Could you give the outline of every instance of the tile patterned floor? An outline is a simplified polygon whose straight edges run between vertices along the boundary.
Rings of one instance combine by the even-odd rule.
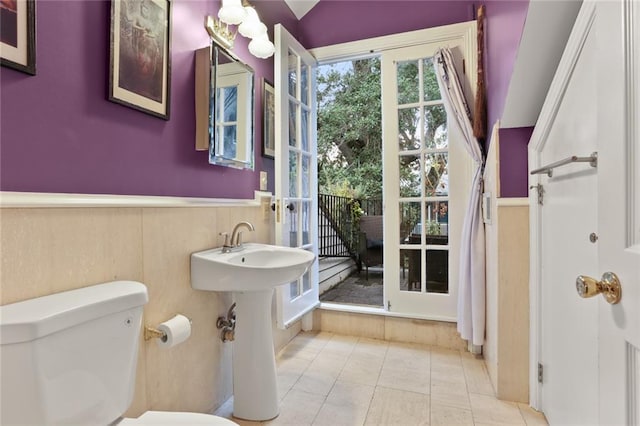
[[[496,398],[483,362],[468,353],[421,345],[390,342],[320,332],[316,333],[300,333],[281,352],[277,358],[278,374],[278,388],[281,404],[281,411],[279,417],[267,422],[250,422],[232,418],[232,398],[216,414],[232,419],[241,425],[330,425],[334,426],[361,425],[547,425],[544,416],[525,405],[501,401]]]

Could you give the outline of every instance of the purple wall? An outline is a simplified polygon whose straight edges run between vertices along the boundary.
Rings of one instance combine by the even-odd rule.
[[[273,187],[273,161],[261,158],[261,78],[273,79],[273,60],[258,60],[247,53],[247,39],[237,37],[235,52],[256,70],[256,172],[236,170],[209,165],[207,152],[195,152],[194,65],[194,50],[208,45],[208,36],[203,27],[204,16],[218,12],[219,1],[180,0],[172,3],[172,69],[170,121],[165,121],[123,106],[107,101],[108,81],[110,1],[39,1],[37,13],[37,76],[31,76],[3,67],[0,74],[2,123],[0,138],[0,189],[6,191],[133,194],[214,197],[253,198],[253,191],[259,188],[259,170],[269,170]],[[269,20],[264,18],[270,28],[275,21],[295,22],[293,15],[282,2],[269,2]]]
[[[312,48],[363,39],[473,20],[473,6],[475,2],[470,0],[448,1],[425,0],[419,1],[408,1],[398,0],[394,1],[376,0],[365,1],[359,0],[321,0],[310,12],[301,19],[298,33],[299,39],[305,47]]]
[[[500,149],[499,155],[500,173],[500,197],[528,197],[528,151],[527,146],[533,132],[533,127],[526,127],[524,128],[518,128],[500,129],[499,133]]]
[[[485,2],[486,6],[486,65],[487,73],[486,82],[488,95],[487,100],[488,132],[491,135],[491,129],[496,121],[502,117],[509,85],[515,62],[528,9],[529,0],[517,0],[503,1],[490,0]],[[527,181],[528,157],[527,145],[532,132],[532,128],[523,128],[519,129],[500,129],[500,177],[501,197],[528,197]]]
[[[250,198],[259,186],[259,170],[269,171],[269,189],[273,190],[273,161],[261,156],[262,134],[261,91],[263,77],[273,82],[273,60],[259,60],[247,53],[247,39],[237,37],[235,52],[256,70],[255,172],[242,171],[209,165],[206,152],[196,152],[194,148],[194,50],[207,45],[208,39],[202,24],[205,15],[217,13],[219,0],[182,0],[173,2],[171,116],[168,122],[111,102],[107,101],[108,80],[110,1],[38,1],[37,22],[37,75],[33,77],[4,67],[0,69],[2,125],[0,132],[0,189],[4,191],[95,193]],[[473,19],[473,1],[347,1],[323,0],[299,22],[282,0],[254,2],[263,20],[271,29],[275,23],[282,23],[308,47],[314,47],[465,21]],[[487,5],[487,66],[488,112],[490,126],[501,115],[529,0],[489,1]],[[521,165],[506,172],[505,179],[523,172]]]
[[[486,7],[486,65],[487,73],[486,82],[488,95],[487,110],[489,129],[502,116],[511,77],[528,9],[529,0],[492,1],[485,1]]]

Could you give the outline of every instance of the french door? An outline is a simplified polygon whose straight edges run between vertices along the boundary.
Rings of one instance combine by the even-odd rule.
[[[277,245],[296,247],[313,252],[316,256],[316,260],[309,269],[299,280],[277,288],[277,326],[284,329],[299,319],[319,304],[318,268],[317,203],[317,172],[316,117],[315,58],[279,23],[275,28],[275,109],[276,113],[275,138],[275,192],[276,224],[275,241]]]
[[[390,311],[438,320],[456,321],[458,280],[458,264],[461,230],[471,182],[473,164],[457,131],[449,127],[449,123],[436,78],[432,57],[442,42],[389,50],[381,53],[382,76],[384,163],[384,226],[385,308]],[[465,38],[447,41],[459,64],[458,72],[461,76],[463,56],[466,49]]]
[[[411,316],[456,322],[458,262],[462,224],[475,165],[465,150],[457,130],[449,128],[433,69],[432,57],[438,47],[447,46],[452,49],[467,98],[472,99],[475,87],[476,22],[468,22],[315,49],[312,56],[280,24],[275,27],[276,52],[275,63],[276,133],[276,243],[311,250],[317,255],[317,169],[315,75],[316,57],[324,63],[379,54],[382,62],[384,233],[384,305],[387,310]],[[277,324],[286,327],[319,304],[317,261],[306,277],[277,289]]]

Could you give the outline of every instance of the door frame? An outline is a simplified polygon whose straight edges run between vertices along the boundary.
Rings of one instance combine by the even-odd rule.
[[[587,1],[583,3],[548,92],[528,146],[528,170],[533,170],[541,167],[541,154],[556,119],[565,94],[590,30],[595,23],[596,3]],[[541,400],[541,387],[538,381],[538,366],[540,358],[542,322],[541,285],[540,279],[541,275],[541,207],[538,203],[537,185],[541,182],[539,175],[529,175],[528,183],[531,191],[529,195],[530,255],[529,289],[530,309],[530,339],[529,392],[530,406],[539,411]]]
[[[401,48],[448,40],[462,37],[471,40],[476,40],[476,32],[477,24],[475,20],[465,22],[383,36],[315,48],[308,50],[316,59],[320,63],[327,63],[363,57],[373,56],[385,50]],[[468,61],[469,69],[477,69],[477,56],[474,42],[473,46],[467,43],[467,48],[464,53]],[[472,87],[474,94],[476,88]]]
[[[316,48],[307,50],[316,58],[318,64],[328,64],[345,60],[371,57],[381,55],[383,51],[435,43],[446,43],[452,40],[462,40],[462,51],[465,58],[465,65],[467,73],[473,77],[462,81],[464,91],[475,95],[476,91],[475,83],[477,66],[477,20],[471,20],[465,22],[377,37]],[[446,321],[452,321],[451,317],[444,318],[414,313],[401,313],[389,311],[385,308],[356,306],[352,306],[325,302],[320,304],[323,308],[338,311],[370,314],[394,317]],[[473,162],[469,157],[469,174],[473,174]],[[469,106],[472,110],[474,105],[470,102]],[[383,215],[385,208],[385,203],[383,199]],[[383,300],[387,300],[386,295]]]
[[[597,2],[598,59],[607,66],[597,68],[597,97],[606,107],[598,109],[597,138],[602,146],[611,146],[607,150],[599,149],[598,172],[602,176],[598,180],[598,259],[599,273],[614,272],[620,277],[623,298],[613,307],[600,299],[598,305],[599,424],[640,424],[640,266],[640,232],[638,216],[640,212],[640,175],[637,170],[640,165],[640,127],[637,119],[640,107],[640,33],[636,30],[640,25],[640,8],[637,0]]]

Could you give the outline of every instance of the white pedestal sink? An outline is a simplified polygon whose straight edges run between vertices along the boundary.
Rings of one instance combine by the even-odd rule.
[[[203,251],[191,254],[191,284],[194,289],[214,291],[233,291],[236,307],[236,326],[233,353],[234,416],[241,419],[257,421],[269,420],[277,416],[279,412],[276,379],[275,357],[273,347],[271,311],[273,290],[276,286],[289,283],[301,277],[316,257],[312,253],[303,249],[248,243],[240,250],[224,254],[220,248]]]

